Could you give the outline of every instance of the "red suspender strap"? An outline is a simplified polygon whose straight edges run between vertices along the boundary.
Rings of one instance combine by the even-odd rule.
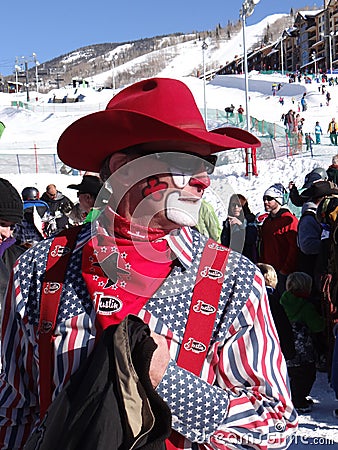
[[[82,227],[78,226],[70,229],[57,235],[53,240],[48,255],[45,276],[42,284],[40,304],[40,316],[38,332],[39,360],[39,367],[40,375],[39,379],[40,389],[40,420],[44,417],[45,413],[52,401],[52,371],[53,354],[52,349],[53,335],[55,327],[65,273],[72,251],[75,246],[77,235]]]
[[[202,254],[191,302],[189,314],[183,339],[177,362],[177,365],[188,370],[196,375],[200,374],[209,346],[218,306],[219,299],[224,279],[229,250],[209,239]]]
[[[229,253],[229,249],[226,248],[209,239],[203,251],[200,262],[197,275],[185,331],[177,362],[177,365],[199,376],[210,344],[213,328],[217,312],[219,299],[221,292],[225,274]],[[177,433],[173,431],[170,436],[166,441],[166,449],[169,450],[183,449],[183,437]],[[206,448],[201,445],[198,448]]]

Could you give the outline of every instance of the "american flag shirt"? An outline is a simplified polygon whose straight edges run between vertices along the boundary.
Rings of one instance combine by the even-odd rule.
[[[172,428],[182,436],[178,449],[282,449],[288,446],[297,428],[297,415],[290,399],[286,367],[280,348],[276,331],[270,311],[263,279],[256,267],[246,258],[235,252],[230,252],[214,325],[211,343],[199,377],[176,364],[187,321],[192,294],[201,256],[208,239],[187,227],[167,239],[170,247],[178,257],[179,261],[154,295],[139,312],[139,316],[153,331],[166,337],[169,344],[171,359],[157,391],[168,404],[172,413]],[[39,360],[37,334],[41,290],[51,238],[37,244],[22,255],[13,269],[13,278],[9,285],[2,323],[2,371],[0,379],[0,449],[20,449],[39,420]],[[81,273],[81,264],[83,248],[92,236],[89,224],[81,229],[65,275],[58,313],[54,344],[53,399],[59,394],[71,376],[93,350],[96,337],[95,310]]]

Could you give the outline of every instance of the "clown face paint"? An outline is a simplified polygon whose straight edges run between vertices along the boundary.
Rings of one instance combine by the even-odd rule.
[[[164,192],[168,187],[168,183],[158,180],[160,179],[156,176],[152,176],[147,179],[147,186],[142,190],[143,197],[147,197],[151,196],[151,197],[154,201],[158,201],[162,200]]]
[[[187,196],[177,191],[175,191],[168,194],[166,201],[166,215],[167,219],[181,226],[195,226],[198,222],[199,211],[201,204],[201,200],[193,196]]]
[[[174,168],[176,169],[170,169],[171,174],[174,185],[179,188],[183,188],[188,184],[190,180],[193,175],[192,173],[184,172],[179,169]]]

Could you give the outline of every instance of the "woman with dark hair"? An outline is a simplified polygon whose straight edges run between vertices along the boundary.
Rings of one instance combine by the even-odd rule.
[[[221,243],[226,246],[240,253],[249,258],[252,262],[256,263],[258,259],[257,250],[257,239],[258,235],[255,220],[255,216],[251,211],[248,205],[247,199],[242,194],[233,194],[230,198],[228,210],[228,217],[223,223],[223,227],[221,235]]]

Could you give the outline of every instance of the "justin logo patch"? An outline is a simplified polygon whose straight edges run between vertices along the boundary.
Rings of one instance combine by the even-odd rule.
[[[47,294],[53,294],[57,292],[60,289],[61,285],[60,283],[54,282],[47,282],[44,288],[44,293]]]
[[[211,249],[213,249],[219,251],[225,252],[223,251],[228,251],[228,249],[223,246],[220,245],[216,243],[212,243],[207,246]]]
[[[95,303],[97,306],[97,312],[98,314],[107,315],[111,315],[121,310],[123,305],[122,301],[119,298],[111,296],[106,296],[101,293],[96,292],[94,295],[94,299]]]
[[[193,311],[197,313],[202,313],[200,314],[208,315],[213,314],[216,310],[217,309],[213,306],[207,303],[202,300],[198,300],[196,304],[193,307]]]
[[[217,279],[221,278],[223,275],[224,274],[220,271],[212,268],[208,266],[206,266],[202,272],[201,270],[201,275],[202,277],[206,277],[214,280]]]
[[[50,253],[52,257],[60,257],[66,254],[67,254],[71,251],[69,247],[62,246],[60,245],[56,245],[55,247]]]
[[[52,322],[44,320],[42,320],[40,328],[40,332],[41,334],[45,334],[49,332],[51,330],[52,326]]]
[[[187,342],[184,345],[184,349],[187,351],[191,351],[194,353],[200,353],[205,351],[206,350],[206,346],[201,342],[197,341],[193,338],[189,338]]]

